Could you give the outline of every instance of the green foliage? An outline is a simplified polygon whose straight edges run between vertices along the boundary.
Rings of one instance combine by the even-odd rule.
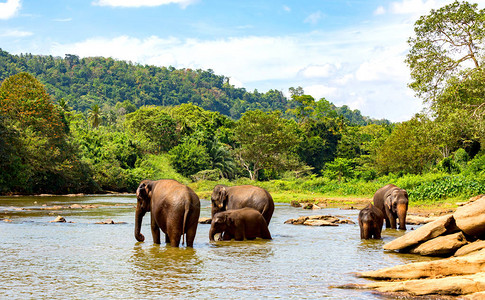
[[[171,163],[174,169],[178,172],[184,176],[192,175],[200,171],[208,169],[210,165],[210,158],[207,152],[206,148],[197,141],[193,139],[185,139],[185,141],[171,149],[169,152],[171,159]]]
[[[144,151],[151,153],[159,153],[168,151],[176,145],[178,141],[178,135],[176,131],[176,122],[171,118],[169,114],[159,107],[151,106],[147,107],[143,107],[127,115],[124,124],[130,133],[142,143]]]
[[[386,140],[380,148],[377,154],[376,165],[379,170],[384,173],[392,172],[419,173],[425,171],[428,166],[434,163],[438,155],[436,147],[430,141],[429,131],[425,127],[427,121],[426,118],[420,118],[418,115],[409,121],[401,123],[396,128]]]
[[[466,76],[462,71],[472,66],[479,70],[483,64],[485,35],[485,9],[478,10],[477,4],[456,1],[437,10],[431,10],[430,15],[422,16],[415,24],[415,37],[408,39],[411,48],[406,60],[411,70],[411,76],[413,81],[409,86],[427,101],[434,102],[436,96],[440,95],[448,80],[454,76]]]
[[[485,193],[485,177],[475,178],[466,177],[458,175],[453,176],[446,176],[433,181],[423,183],[413,189],[408,190],[409,195],[411,200],[437,200],[455,197],[459,196],[464,197],[469,197]]]
[[[325,164],[325,168],[324,175],[332,180],[336,179],[340,182],[343,179],[348,179],[353,178],[354,174],[355,160],[351,159],[343,158],[338,157],[333,162]]]
[[[266,113],[259,110],[246,112],[237,123],[235,130],[235,138],[240,146],[237,150],[241,164],[248,172],[252,180],[257,180],[259,171],[266,168],[283,169],[281,170],[290,169],[295,162],[291,151],[294,146],[298,143],[298,137],[296,134],[296,123],[281,118],[279,112]]]

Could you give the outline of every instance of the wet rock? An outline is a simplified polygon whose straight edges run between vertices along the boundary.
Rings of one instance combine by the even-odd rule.
[[[50,206],[42,205],[44,206],[40,209],[45,210],[61,210],[65,207],[61,206]]]
[[[449,256],[454,254],[459,248],[468,243],[465,237],[462,232],[458,232],[453,234],[442,236],[437,237],[433,239],[427,241],[408,251],[413,254],[417,254],[425,256]]]
[[[313,209],[314,204],[312,203],[301,203],[301,207],[304,209]]]
[[[363,272],[357,275],[360,277],[375,279],[379,280],[388,279],[396,280],[401,279],[405,280],[409,279],[430,278],[446,276],[465,275],[474,274],[480,272],[485,272],[485,249],[479,251],[466,256],[454,257],[430,261],[413,263],[386,268],[374,271]]]
[[[110,219],[106,219],[106,220],[99,222],[94,223],[97,224],[128,224],[125,222],[115,222],[114,220]]]
[[[424,225],[413,231],[411,231],[400,237],[384,245],[383,248],[386,250],[401,250],[418,244],[434,238],[439,236],[455,227],[454,220],[452,215],[443,216],[432,222]]]
[[[72,209],[82,209],[82,206],[79,204],[74,204],[69,207]]]
[[[476,292],[478,293],[473,293],[459,298],[459,299],[470,300],[481,300],[485,299],[485,292]]]
[[[391,293],[404,292],[414,296],[420,296],[437,294],[442,295],[464,295],[485,291],[485,273],[478,273],[473,275],[454,276],[441,278],[418,280],[418,279],[399,282],[379,282],[366,285],[367,288],[372,288],[384,293]]]
[[[303,223],[303,225],[312,226],[337,226],[339,225],[325,220],[309,219]]]
[[[342,224],[357,224],[353,221],[348,219],[342,219],[338,221],[335,223]]]
[[[482,197],[466,205],[457,208],[457,209],[453,216],[455,218],[456,224],[465,234],[476,237],[485,237],[485,196]]]
[[[64,217],[60,216],[59,216],[54,220],[48,222],[51,223],[65,223],[66,221],[66,219]]]
[[[105,220],[100,222],[96,222],[96,224],[115,224],[114,220],[110,219]]]
[[[198,223],[203,224],[211,224],[212,219],[210,218],[205,217],[201,217],[200,219],[199,217]]]
[[[296,200],[293,200],[290,202],[290,206],[299,208],[301,207],[300,202]]]
[[[479,240],[472,243],[466,245],[462,247],[455,252],[454,256],[462,256],[467,255],[474,252],[481,250],[485,248],[485,241],[481,240]]]
[[[409,213],[406,218],[406,224],[413,225],[420,225],[429,223],[434,221],[438,219],[438,217],[425,217],[413,215],[409,215]]]
[[[290,219],[284,222],[286,224],[300,225],[315,226],[338,226],[338,224],[353,224],[355,223],[350,220],[342,220],[337,217],[328,215],[316,215],[312,216],[304,216],[294,219]]]
[[[2,220],[3,222],[10,223],[13,221],[10,219],[5,218],[5,219]]]

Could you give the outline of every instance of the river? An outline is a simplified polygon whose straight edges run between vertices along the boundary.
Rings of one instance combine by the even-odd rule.
[[[259,240],[239,242],[227,241],[210,244],[208,236],[210,224],[199,224],[193,249],[152,244],[149,213],[145,216],[141,232],[147,237],[145,243],[138,243],[134,237],[134,209],[137,199],[132,195],[101,196],[100,195],[72,197],[0,197],[0,298],[19,299],[181,299],[186,298],[209,299],[258,299],[262,298],[303,299],[383,299],[370,291],[340,289],[333,286],[351,283],[366,283],[366,279],[355,278],[354,273],[426,259],[415,255],[403,255],[383,252],[382,245],[404,232],[395,230],[383,230],[383,240],[360,241],[358,225],[342,224],[337,227],[313,227],[284,224],[287,219],[318,214],[346,216],[357,223],[358,210],[343,210],[336,208],[328,208],[316,211],[309,211],[283,204],[277,204],[269,228],[273,237],[270,241]],[[201,200],[201,217],[210,217],[210,201]],[[49,223],[59,215],[63,216],[69,223]],[[95,224],[110,218],[121,224]]]

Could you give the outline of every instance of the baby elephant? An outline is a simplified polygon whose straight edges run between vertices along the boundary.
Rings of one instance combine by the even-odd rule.
[[[214,243],[214,237],[216,233],[222,233],[223,240],[230,240],[233,238],[238,241],[241,241],[245,239],[251,240],[259,237],[265,239],[272,239],[266,221],[260,212],[252,208],[247,207],[242,209],[224,211],[222,212],[216,213],[212,219],[209,235],[210,241]]]
[[[360,230],[361,239],[381,239],[381,232],[383,224],[384,216],[381,210],[377,208],[371,204],[360,211],[358,218]]]

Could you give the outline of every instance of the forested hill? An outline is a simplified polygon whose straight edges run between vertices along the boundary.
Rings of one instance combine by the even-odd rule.
[[[172,67],[160,67],[136,64],[110,58],[97,57],[81,58],[77,56],[67,54],[64,58],[30,54],[12,55],[0,48],[0,82],[11,76],[21,72],[27,72],[32,74],[45,85],[48,91],[56,101],[64,99],[70,107],[82,113],[96,105],[103,106],[107,105],[113,107],[119,102],[129,101],[137,107],[148,105],[172,106],[184,103],[193,103],[207,110],[216,111],[238,120],[244,111],[259,109],[264,111],[277,110],[284,112],[293,106],[292,102],[287,99],[281,91],[273,90],[263,93],[257,91],[249,92],[242,88],[237,88],[229,84],[229,78],[222,75],[217,75],[211,70],[176,69]],[[337,107],[331,104],[337,114],[343,116],[352,125],[365,125],[371,123],[390,123],[386,120],[375,120],[362,116],[359,110],[351,110],[347,106]]]

